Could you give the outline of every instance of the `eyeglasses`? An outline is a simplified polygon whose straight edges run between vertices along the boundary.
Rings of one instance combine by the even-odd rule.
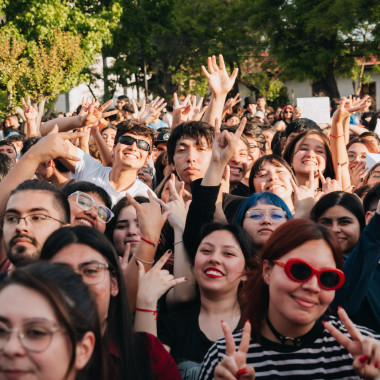
[[[52,341],[53,334],[57,332],[61,332],[66,331],[56,327],[52,327],[50,323],[44,322],[39,322],[27,323],[17,328],[9,328],[2,322],[0,322],[0,353],[4,350],[10,338],[11,334],[16,332],[22,345],[26,350],[36,352],[41,352],[47,349],[50,345]]]
[[[302,260],[297,258],[293,258],[284,263],[277,260],[273,260],[273,263],[278,265],[284,268],[286,275],[292,280],[296,282],[305,282],[309,280],[313,275],[317,275],[318,282],[321,288],[328,290],[335,290],[340,288],[344,283],[345,279],[345,275],[341,270],[333,268],[327,268],[319,270],[314,268],[308,263]]]
[[[289,114],[287,113],[293,114],[293,111],[289,111],[288,110],[284,111],[285,114]]]
[[[367,156],[366,152],[360,153],[348,152],[348,160],[351,161],[355,160],[357,157],[362,160],[366,160],[366,154]]]
[[[108,223],[113,217],[114,215],[112,211],[107,207],[103,205],[97,204],[96,204],[92,198],[92,197],[87,194],[80,191],[76,191],[69,196],[69,198],[75,196],[76,196],[76,202],[79,207],[84,210],[87,211],[93,208],[94,207],[96,207],[97,215],[97,219],[104,223]]]
[[[36,227],[41,226],[44,222],[52,220],[59,222],[60,224],[64,224],[66,223],[48,215],[40,214],[31,214],[24,216],[26,217],[21,217],[17,215],[11,214],[6,214],[2,217],[4,228],[5,228],[17,225],[22,219],[24,220],[26,225],[29,226]]]
[[[380,179],[380,172],[378,171],[372,171],[374,172],[370,172],[369,177],[369,178],[374,179]]]
[[[109,270],[109,264],[103,263],[96,261],[91,262],[83,263],[79,265],[77,271],[82,277],[83,281],[88,285],[95,285],[100,283],[104,281],[106,271]]]
[[[251,219],[255,222],[257,223],[261,222],[264,218],[265,215],[269,217],[270,220],[274,223],[278,223],[282,222],[286,218],[286,214],[281,210],[273,210],[269,212],[264,212],[260,210],[250,210],[252,211],[247,211],[246,216]]]
[[[153,177],[153,169],[149,167],[150,168],[144,167],[139,169],[138,175],[142,174],[146,174],[152,177]]]
[[[136,142],[137,147],[142,150],[150,152],[150,147],[149,143],[144,140],[142,140],[136,139],[130,136],[121,136],[119,139],[119,143],[126,145],[133,145],[134,142]]]

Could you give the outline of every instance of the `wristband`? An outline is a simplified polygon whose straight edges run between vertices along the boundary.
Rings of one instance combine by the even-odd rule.
[[[137,308],[137,306],[135,310],[137,311],[146,312],[150,312],[154,314],[152,315],[156,318],[154,319],[157,320],[157,310],[153,310],[147,309]]]
[[[156,247],[161,243],[160,239],[158,242],[153,242],[149,240],[148,240],[141,236],[140,239],[149,244],[155,247]]]
[[[329,137],[332,138],[330,137],[334,138],[337,138],[344,137],[344,135],[331,135],[331,133]]]
[[[174,242],[173,245],[180,244],[178,243],[183,243],[183,240],[179,240],[181,241]]]

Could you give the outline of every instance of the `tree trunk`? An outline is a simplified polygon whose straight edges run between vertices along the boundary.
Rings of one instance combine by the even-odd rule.
[[[331,100],[335,98],[340,98],[340,94],[338,88],[334,72],[333,67],[329,67],[327,71],[326,72],[324,77],[317,81],[313,82],[313,87],[316,93],[321,91],[327,95],[330,99]]]

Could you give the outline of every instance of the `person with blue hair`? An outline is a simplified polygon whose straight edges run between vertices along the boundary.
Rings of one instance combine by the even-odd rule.
[[[256,249],[256,254],[260,254],[262,248],[275,229],[288,220],[293,219],[293,216],[286,204],[279,196],[269,192],[262,192],[260,193],[255,193],[245,200],[240,207],[235,218],[234,223],[244,228],[252,238]]]

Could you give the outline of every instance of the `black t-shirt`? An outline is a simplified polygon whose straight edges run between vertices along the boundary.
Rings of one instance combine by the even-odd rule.
[[[177,364],[181,374],[184,380],[194,380],[198,379],[202,363],[205,355],[214,342],[208,339],[204,333],[200,330],[198,320],[200,309],[200,303],[193,303],[181,310],[159,315],[158,322],[158,337],[162,343],[168,345],[171,349],[170,353],[173,357]]]

